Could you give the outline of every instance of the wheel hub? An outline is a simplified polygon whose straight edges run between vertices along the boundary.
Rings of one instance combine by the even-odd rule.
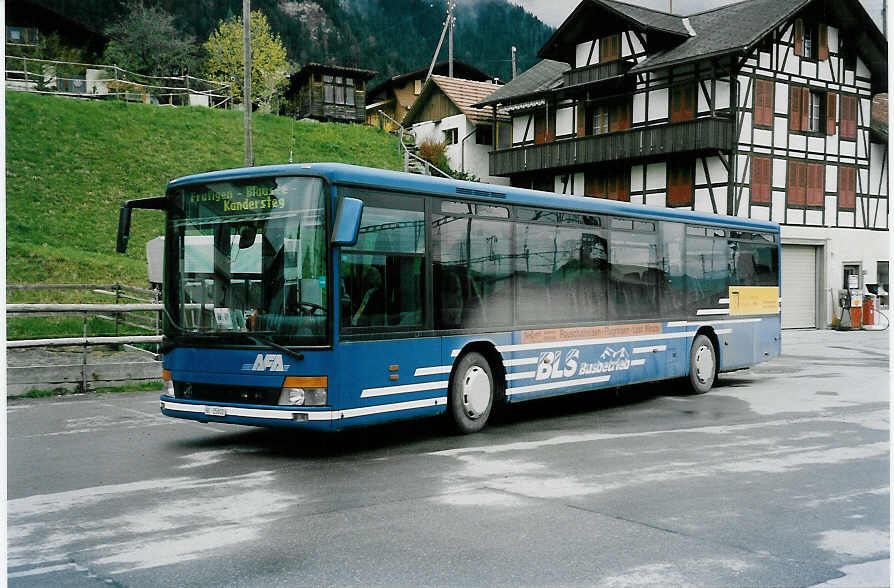
[[[490,402],[490,379],[486,371],[477,365],[471,367],[467,370],[463,379],[462,400],[463,408],[465,413],[469,418],[474,419],[479,418],[487,409]]]
[[[712,381],[714,376],[714,358],[712,350],[708,346],[702,345],[696,350],[695,358],[696,378],[702,383],[707,383]]]

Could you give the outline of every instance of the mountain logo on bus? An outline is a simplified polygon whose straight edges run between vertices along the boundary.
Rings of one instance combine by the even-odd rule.
[[[605,347],[598,362],[592,363],[582,363],[579,374],[584,375],[627,370],[631,364],[628,351],[626,347],[622,347],[616,350],[610,347]]]
[[[258,353],[253,364],[243,364],[242,370],[280,372],[286,371],[291,365],[283,365],[282,354],[266,354]]]

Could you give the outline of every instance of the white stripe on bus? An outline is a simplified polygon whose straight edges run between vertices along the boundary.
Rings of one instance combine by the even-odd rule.
[[[509,381],[532,378],[536,376],[536,371],[531,371],[529,372],[520,372],[510,373],[506,374],[506,380]]]
[[[414,373],[414,376],[422,376],[442,374],[449,374],[452,368],[452,365],[447,365],[445,366],[437,366],[425,367],[417,368]]]
[[[304,415],[308,421],[329,421],[389,412],[443,405],[447,404],[447,396],[440,397],[349,409],[338,411],[304,411],[265,409],[253,409],[229,406],[225,406],[228,416],[235,416],[276,420],[293,420],[294,415]],[[206,405],[181,403],[169,401],[162,401],[162,408],[181,412],[204,413]]]
[[[645,359],[634,359],[636,360],[631,360],[630,363],[631,366],[635,366],[644,365],[646,361]]]
[[[649,353],[653,352],[666,351],[667,347],[666,345],[657,345],[653,346],[639,347],[635,347],[631,350],[633,354]]]
[[[718,299],[718,304],[728,304],[730,303],[730,299],[728,298],[720,298],[722,299]]]
[[[728,315],[730,311],[729,309],[720,309],[714,308],[712,309],[698,309],[696,313],[698,316],[705,315]]]
[[[742,319],[721,319],[697,321],[674,321],[666,323],[665,327],[673,327],[696,326],[720,324],[744,323],[755,322],[760,322],[763,318],[744,318]]]
[[[448,385],[448,381],[445,380],[441,381],[429,382],[410,384],[363,389],[361,393],[361,398],[375,397],[388,395],[433,390],[446,389]]]
[[[681,331],[683,332],[650,334],[646,335],[610,337],[588,339],[557,341],[541,343],[519,344],[500,346],[496,347],[497,351],[502,353],[543,349],[550,349],[581,346],[587,346],[612,343],[623,343],[640,341],[661,340],[682,338],[695,335],[697,331]],[[455,357],[460,353],[461,349],[455,349],[451,351],[451,356]]]
[[[581,385],[606,382],[610,380],[610,375],[570,380],[565,380],[525,386],[508,388],[506,391],[507,396],[524,393]]]
[[[528,357],[526,358],[520,358],[507,360],[503,360],[503,364],[505,367],[509,367],[534,364],[538,363],[539,359],[538,357]]]

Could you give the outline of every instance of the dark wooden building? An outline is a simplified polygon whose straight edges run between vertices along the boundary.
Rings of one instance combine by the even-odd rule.
[[[366,103],[365,95],[367,81],[376,75],[376,71],[340,66],[310,63],[291,76],[286,98],[288,113],[297,118],[311,118],[323,121],[334,121],[364,123],[366,119],[365,107]]]

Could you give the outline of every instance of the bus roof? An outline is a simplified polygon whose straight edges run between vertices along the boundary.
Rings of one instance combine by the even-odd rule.
[[[565,195],[500,185],[457,180],[336,163],[300,163],[228,169],[181,177],[170,182],[166,188],[171,189],[194,183],[204,183],[273,175],[300,175],[324,177],[330,183],[368,186],[419,193],[449,198],[455,198],[538,207],[569,209],[576,212],[614,214],[646,218],[714,224],[779,232],[779,225],[773,222],[674,208],[657,207],[583,196]]]

